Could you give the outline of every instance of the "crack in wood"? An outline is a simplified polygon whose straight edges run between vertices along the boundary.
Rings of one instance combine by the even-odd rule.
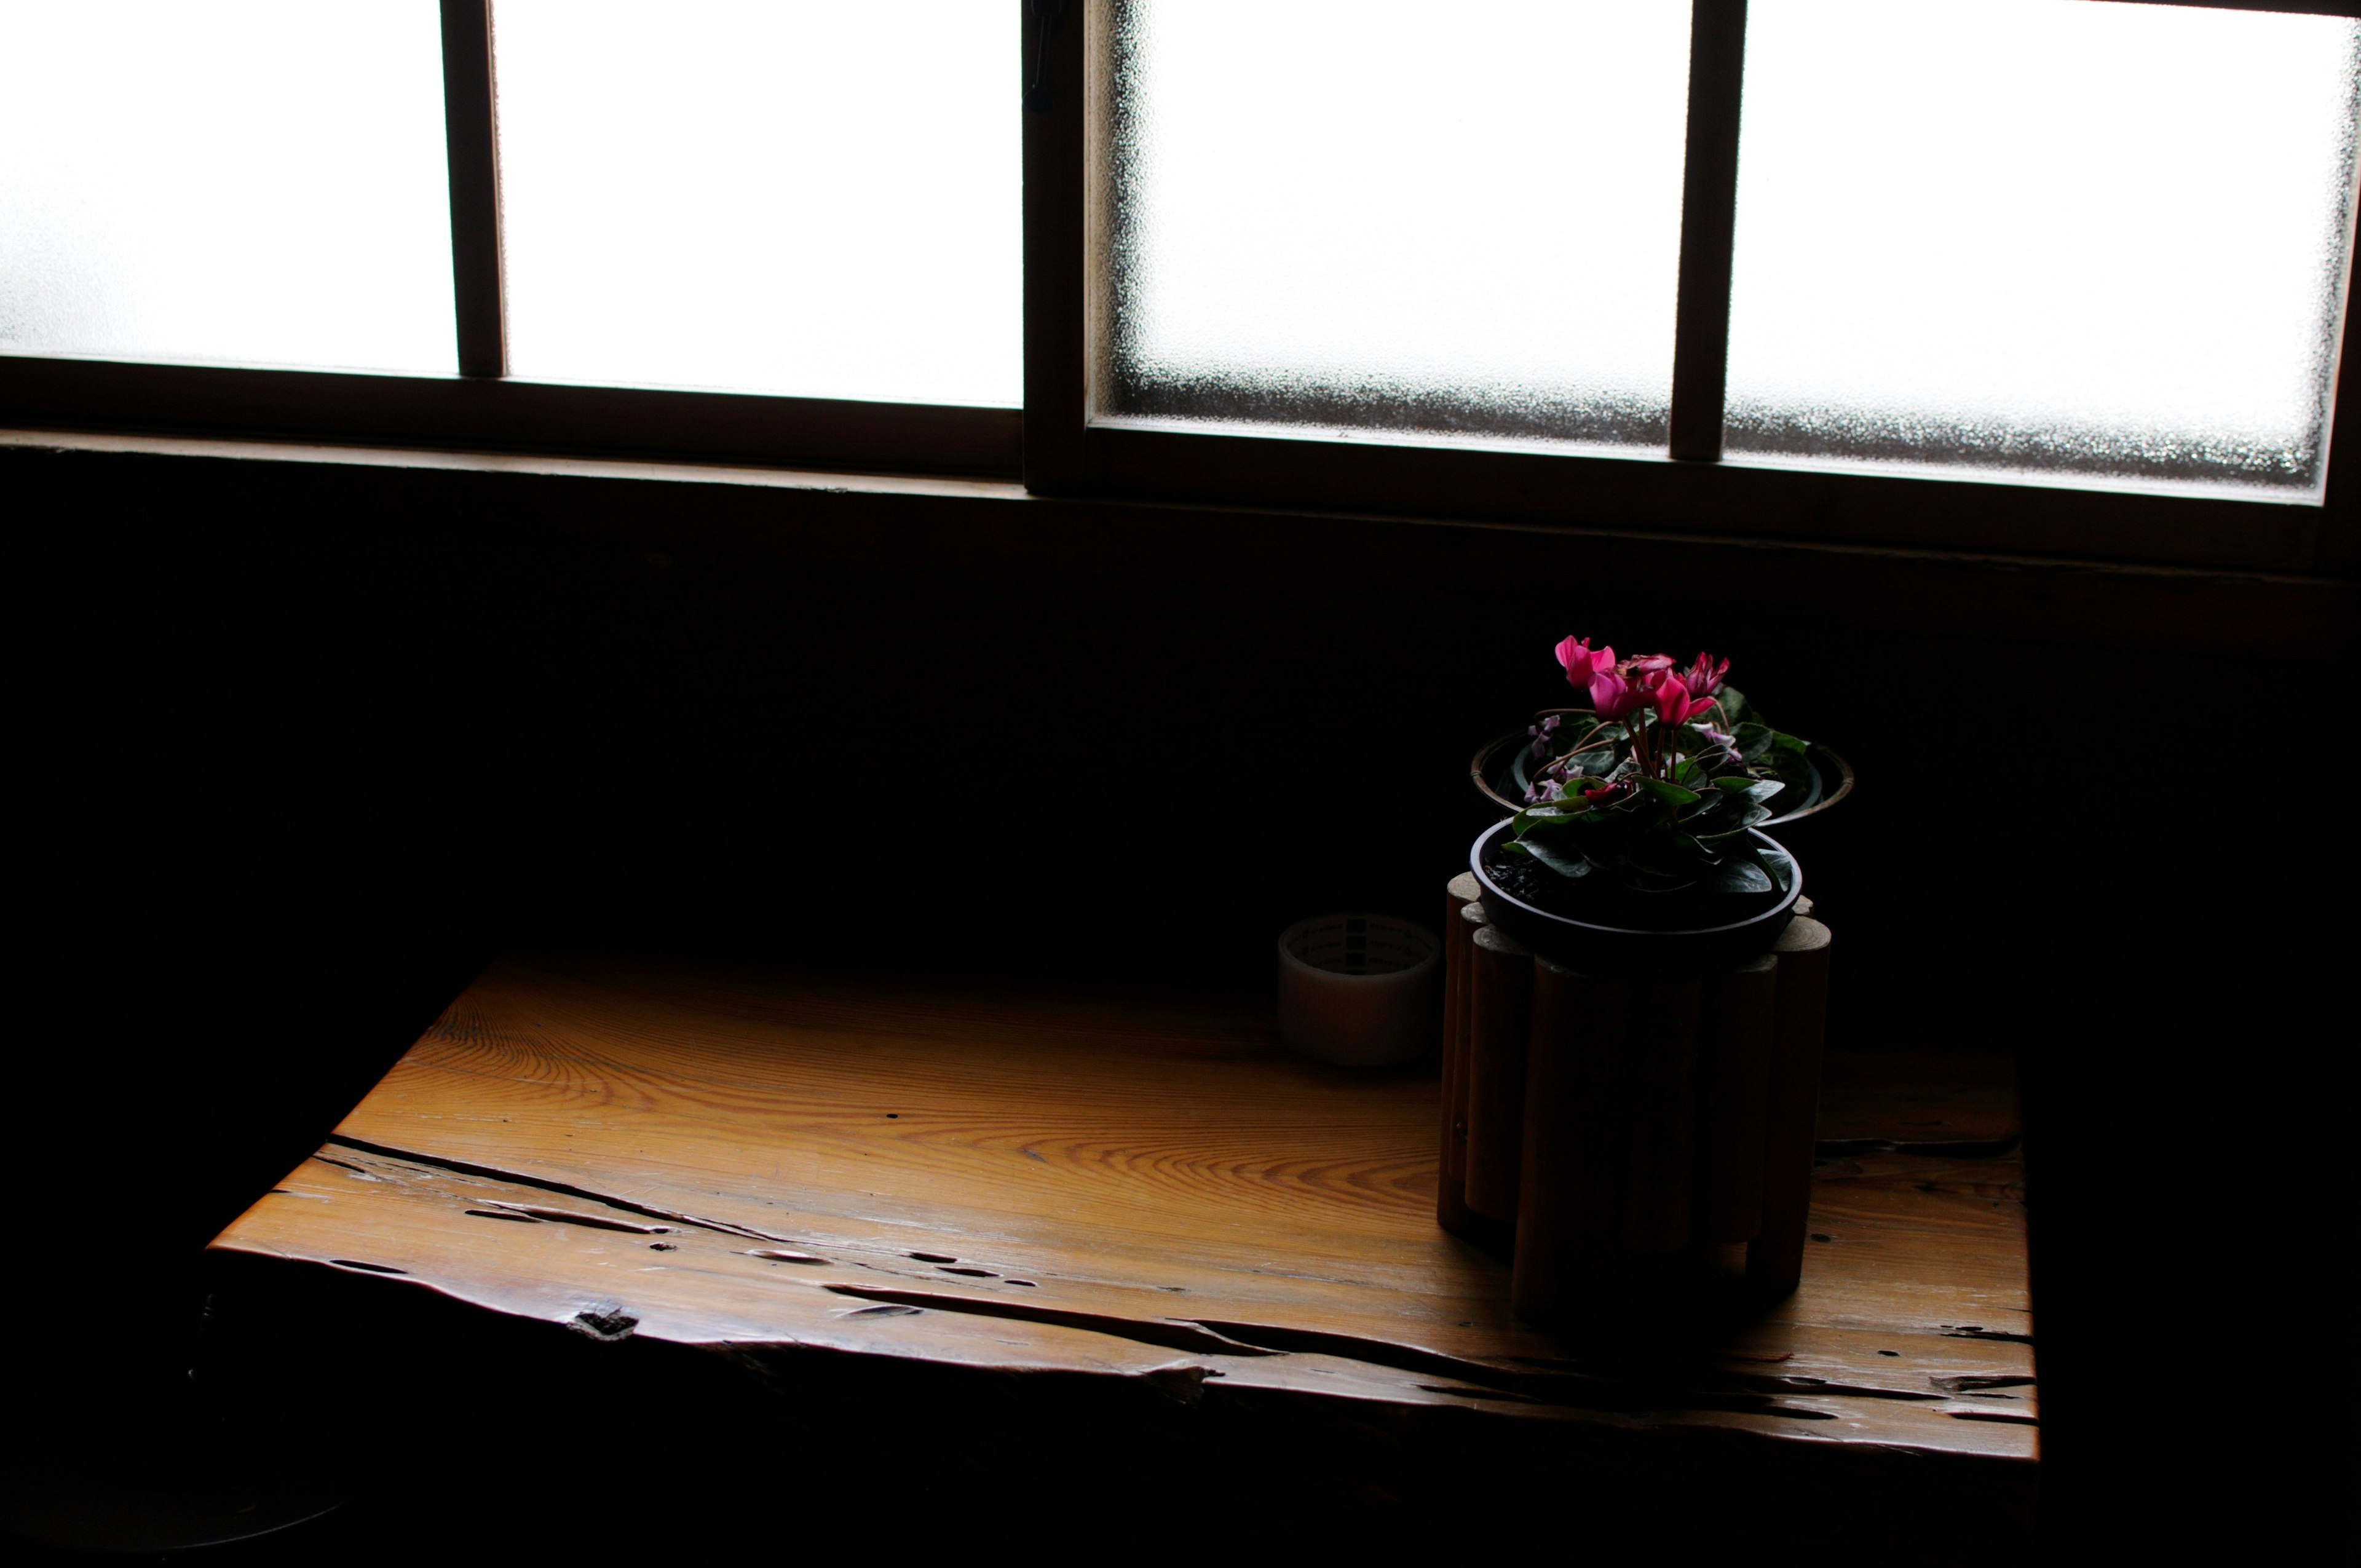
[[[1631,1415],[1670,1410],[1717,1410],[1816,1420],[1832,1419],[1828,1413],[1777,1403],[1774,1394],[1850,1395],[1912,1400],[1938,1399],[1941,1396],[1870,1388],[1855,1389],[1807,1380],[1719,1373],[1703,1365],[1678,1369],[1686,1375],[1669,1379],[1604,1374],[1567,1363],[1545,1365],[1537,1358],[1521,1358],[1523,1367],[1466,1359],[1444,1353],[1343,1334],[1204,1319],[1203,1325],[1240,1342],[1279,1353],[1315,1354],[1417,1375],[1449,1378],[1488,1390],[1494,1397],[1561,1408]],[[1699,1373],[1732,1386],[1699,1386]],[[1465,1392],[1420,1384],[1430,1391]]]
[[[670,1234],[672,1227],[665,1225],[649,1226],[564,1210],[491,1200],[486,1200],[493,1208],[510,1212],[533,1220],[643,1235]]]
[[[2011,1375],[1953,1375],[1930,1376],[1929,1381],[1935,1387],[1953,1393],[1990,1390],[2033,1386],[2036,1380],[2032,1376]]]
[[[1083,1330],[1167,1349],[1235,1356],[1257,1356],[1279,1354],[1228,1337],[1204,1325],[1170,1320],[1140,1320],[1004,1299],[984,1299],[850,1282],[829,1282],[821,1288],[835,1293],[884,1302]]]
[[[620,1306],[611,1305],[588,1308],[577,1312],[566,1325],[574,1331],[603,1343],[616,1343],[631,1337],[638,1326],[639,1319]]]
[[[1941,1332],[1941,1337],[2022,1343],[2029,1346],[2035,1344],[2033,1335],[2004,1331],[1990,1330],[1972,1325],[1956,1326],[1944,1325]]]
[[[481,1179],[493,1180],[585,1200],[623,1212],[747,1239],[792,1245],[797,1238],[777,1235],[737,1224],[656,1208],[577,1186],[336,1135],[327,1139],[328,1144],[373,1156]],[[317,1153],[312,1157],[368,1176],[361,1168]]]

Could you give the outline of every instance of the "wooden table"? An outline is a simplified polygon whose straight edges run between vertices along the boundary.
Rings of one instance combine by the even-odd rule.
[[[1765,1315],[1688,1344],[1577,1343],[1524,1328],[1509,1315],[1505,1268],[1434,1225],[1436,1084],[1431,1076],[1332,1070],[1284,1054],[1257,1002],[720,970],[611,959],[506,960],[463,993],[315,1154],[215,1239],[214,1254],[352,1277],[379,1295],[425,1288],[491,1318],[566,1325],[588,1339],[706,1347],[748,1366],[822,1355],[833,1365],[983,1370],[1003,1379],[1153,1389],[1169,1409],[1301,1421],[1331,1412],[1397,1450],[1530,1455],[1543,1477],[1669,1475],[1655,1505],[1688,1487],[1784,1519],[1771,1533],[1805,1539],[1871,1492],[1893,1520],[1931,1507],[1974,1508],[1984,1547],[2026,1529],[2037,1467],[2032,1340],[2013,1092],[2004,1058],[1837,1058],[1828,1072],[1810,1252],[1802,1289]]]

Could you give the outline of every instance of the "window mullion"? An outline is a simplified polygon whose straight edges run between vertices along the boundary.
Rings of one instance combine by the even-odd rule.
[[[2344,292],[2344,314],[2337,361],[2332,368],[2328,392],[2333,399],[2325,489],[2314,570],[2346,577],[2361,575],[2361,344],[2356,323],[2361,313],[2353,288],[2361,269],[2361,258],[2352,255],[2357,241],[2349,239]],[[2361,170],[2356,170],[2355,186],[2348,197],[2348,235],[2361,223]]]
[[[500,378],[506,374],[505,321],[489,0],[440,0],[454,289],[459,370],[466,377]]]
[[[1070,493],[1084,488],[1088,361],[1087,302],[1094,270],[1086,256],[1088,176],[1084,63],[1085,6],[1082,0],[1021,0],[1023,40],[1024,482],[1032,491]]]
[[[1675,347],[1670,417],[1670,455],[1676,459],[1712,462],[1721,457],[1747,0],[1693,0]]]

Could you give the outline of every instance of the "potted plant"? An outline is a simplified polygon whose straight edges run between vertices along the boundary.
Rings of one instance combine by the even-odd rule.
[[[1552,766],[1570,756],[1573,746],[1598,718],[1587,705],[1542,709],[1524,729],[1499,735],[1477,751],[1469,770],[1476,790],[1500,812],[1513,813],[1533,803],[1532,789]],[[1799,753],[1783,750],[1772,760],[1777,778],[1785,785],[1764,828],[1774,830],[1825,813],[1851,795],[1856,781],[1850,765],[1829,747],[1813,741]],[[1724,685],[1719,693],[1727,718],[1733,722],[1767,722],[1736,688]]]
[[[1777,817],[1781,797],[1809,787],[1808,742],[1763,724],[1725,679],[1730,663],[1701,653],[1685,669],[1662,653],[1619,659],[1613,649],[1569,636],[1555,650],[1569,682],[1589,697],[1589,708],[1546,716],[1533,726],[1519,771],[1525,804],[1477,839],[1470,859],[1491,924],[1535,950],[1575,963],[1729,963],[1767,950],[1784,928],[1803,888],[1795,859],[1761,828]]]

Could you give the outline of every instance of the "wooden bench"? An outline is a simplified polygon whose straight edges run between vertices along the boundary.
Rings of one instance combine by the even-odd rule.
[[[1279,1049],[1262,1000],[752,971],[610,959],[522,958],[497,965],[460,997],[318,1150],[212,1244],[223,1266],[270,1259],[263,1281],[333,1273],[383,1301],[430,1290],[483,1321],[536,1321],[588,1339],[712,1349],[751,1376],[818,1356],[833,1367],[984,1372],[1018,1387],[1147,1389],[1173,1420],[1234,1434],[1267,1418],[1299,1434],[1331,1418],[1366,1439],[1340,1464],[1386,1454],[1388,1505],[1423,1518],[1451,1511],[1478,1453],[1529,1478],[1468,1509],[1506,1518],[1536,1485],[1607,1509],[1618,1497],[1697,1497],[1797,1541],[1904,1529],[1929,1508],[1972,1508],[1980,1551],[2028,1531],[2037,1457],[2023,1200],[2012,1084],[2004,1058],[1833,1057],[1823,1098],[1812,1233],[1802,1288],[1763,1317],[1691,1342],[1634,1347],[1571,1342],[1523,1327],[1509,1312],[1506,1268],[1434,1224],[1436,1084],[1431,1071],[1365,1074],[1312,1065]]]

